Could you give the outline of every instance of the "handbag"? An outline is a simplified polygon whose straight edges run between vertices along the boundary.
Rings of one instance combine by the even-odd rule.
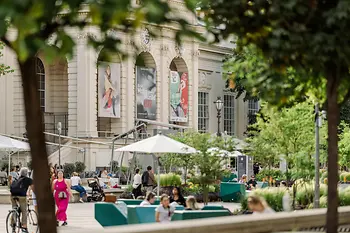
[[[61,199],[66,199],[67,197],[67,193],[63,191],[61,191],[60,193],[59,191],[58,198]]]

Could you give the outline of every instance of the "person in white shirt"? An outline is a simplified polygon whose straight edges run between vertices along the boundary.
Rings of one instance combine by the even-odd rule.
[[[137,197],[142,196],[141,185],[142,187],[142,182],[141,175],[138,173],[140,173],[140,169],[137,168],[135,171],[135,173],[133,181],[133,188],[132,192],[133,194],[135,199],[137,199]]]
[[[86,192],[85,188],[81,186],[81,180],[78,174],[79,173],[74,172],[72,175],[71,180],[70,178],[71,182],[71,189],[76,191],[80,193],[80,198],[79,202],[83,203],[84,201],[83,202],[83,197],[86,196]]]
[[[175,209],[174,207],[170,205],[170,201],[168,196],[165,194],[163,194],[160,199],[161,204],[156,208],[156,215],[155,213],[156,222],[162,223],[166,223],[171,221],[171,218],[174,213]]]
[[[140,206],[145,206],[154,204],[155,200],[155,194],[151,192],[150,192],[148,193],[147,194],[146,199],[142,202],[141,202]]]

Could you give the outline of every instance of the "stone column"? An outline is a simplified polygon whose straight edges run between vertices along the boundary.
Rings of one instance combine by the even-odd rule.
[[[77,92],[76,100],[77,118],[76,135],[79,137],[98,137],[97,130],[97,88],[96,84],[97,76],[97,71],[96,67],[97,59],[97,54],[95,50],[91,47],[87,45],[87,34],[79,34],[78,37],[78,41],[76,53],[76,65],[77,73],[76,77],[77,83]]]
[[[133,47],[134,44],[130,37],[128,44],[128,51],[130,55],[124,63],[125,63],[126,67],[126,91],[125,102],[127,107],[126,108],[126,129],[128,130],[133,128],[134,127],[136,111],[135,102],[135,58],[133,55],[132,57]]]
[[[199,50],[199,46],[197,43],[193,42],[192,51],[192,68],[190,73],[192,73],[189,80],[191,89],[188,91],[190,91],[189,96],[189,103],[191,104],[190,108],[189,123],[189,127],[194,128],[192,129],[198,130],[198,97],[199,81],[198,72],[199,66],[198,68],[199,58],[199,54],[200,54]]]

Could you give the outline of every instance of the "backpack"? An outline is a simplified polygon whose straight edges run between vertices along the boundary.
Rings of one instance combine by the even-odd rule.
[[[147,186],[148,185],[149,175],[148,171],[145,171],[142,176],[142,184],[143,186]]]
[[[25,178],[26,177],[22,177],[17,180],[13,181],[10,188],[10,191],[13,196],[21,196],[26,195],[27,190],[25,189],[24,182],[23,182]]]

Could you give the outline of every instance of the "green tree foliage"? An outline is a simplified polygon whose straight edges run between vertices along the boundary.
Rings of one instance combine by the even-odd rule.
[[[11,73],[15,70],[11,69],[11,67],[5,64],[1,63],[0,64],[0,76],[3,75],[8,74],[6,73]],[[5,44],[0,41],[0,58],[3,57],[2,49],[3,50],[5,46]]]
[[[271,68],[282,75],[275,75],[257,80],[257,82],[266,83],[265,87],[274,95],[275,86],[284,83],[292,86],[291,90],[296,89],[302,84],[315,88],[319,87],[324,77],[326,81],[326,89],[325,93],[328,116],[328,201],[327,232],[336,232],[338,220],[337,209],[339,202],[337,190],[338,180],[338,128],[341,104],[350,97],[350,75],[349,71],[350,63],[350,39],[348,32],[350,25],[350,1],[344,0],[292,0],[276,1],[254,0],[250,1],[234,0],[224,0],[220,1],[204,0],[201,6],[200,15],[207,24],[208,28],[216,35],[217,41],[221,37],[228,37],[232,34],[236,35],[238,47],[241,48],[246,45],[254,44],[270,64]],[[299,73],[301,72],[309,75],[298,75],[292,80],[288,80],[284,74],[288,71],[290,66]],[[310,88],[305,88],[304,91],[291,92],[286,95],[296,99],[306,95]],[[284,102],[284,98],[277,98],[274,102]]]
[[[235,144],[232,139],[226,139],[219,137],[214,137],[209,134],[207,134],[191,131],[187,131],[187,132],[173,136],[175,137],[173,138],[188,145],[198,150],[198,153],[190,156],[184,155],[180,155],[182,159],[187,161],[192,167],[196,167],[199,171],[199,175],[194,180],[200,185],[203,190],[203,199],[206,204],[208,199],[209,186],[213,184],[218,180],[225,176],[227,171],[225,165],[227,160],[227,156],[218,156],[219,150],[213,152],[207,151],[211,148],[215,148],[222,149],[229,151],[233,151]],[[186,166],[183,161],[180,166]]]
[[[252,126],[254,130],[252,136],[249,140],[250,153],[261,163],[269,169],[279,163],[282,157],[286,160],[291,175],[289,178],[297,179],[302,178],[312,178],[314,174],[314,154],[315,150],[314,135],[314,109],[312,104],[308,102],[299,103],[292,107],[287,107],[280,109],[275,108],[263,103],[260,115],[257,119],[257,123]],[[326,144],[326,128],[324,124],[320,131],[321,137],[321,144]]]
[[[121,38],[110,32],[114,30],[128,34],[132,37],[134,32],[145,22],[155,25],[175,22],[177,28],[176,39],[179,40],[181,36],[193,36],[197,35],[181,14],[172,10],[167,1],[157,0],[142,0],[140,5],[135,5],[135,0],[62,0],[58,1],[36,0],[15,1],[9,0],[2,0],[0,14],[0,40],[16,54],[22,79],[27,133],[31,150],[33,165],[37,177],[48,177],[49,171],[42,120],[43,118],[39,102],[38,86],[35,69],[35,58],[39,52],[45,56],[46,60],[51,61],[61,58],[71,58],[76,45],[72,33],[82,30],[89,33],[95,29],[99,30],[98,36],[89,34],[87,39],[89,44],[99,49],[104,48],[104,51],[113,52],[121,52]],[[41,232],[50,233],[56,233],[56,224],[54,204],[48,179],[35,180],[39,212],[39,224]],[[184,5],[194,12],[195,1],[185,0]],[[53,41],[50,45],[47,41]],[[152,35],[156,34],[151,30]]]
[[[339,143],[339,153],[340,157],[339,161],[339,165],[343,167],[350,167],[350,125],[345,123],[344,122],[341,126],[342,128],[342,132],[339,137],[340,138]]]

